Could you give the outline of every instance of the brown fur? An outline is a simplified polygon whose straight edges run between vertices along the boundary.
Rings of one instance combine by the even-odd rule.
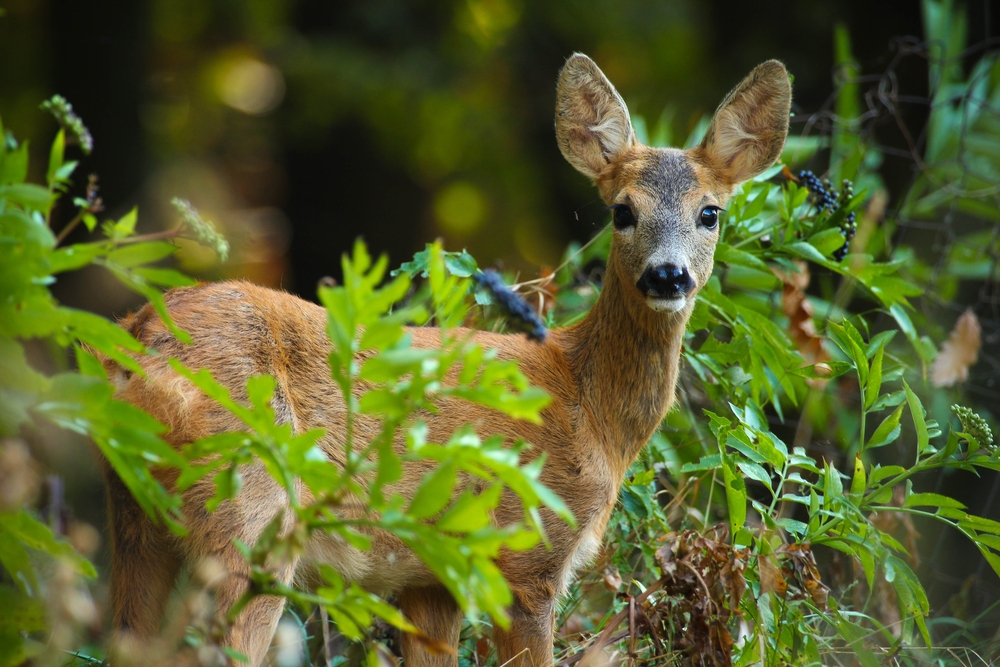
[[[593,62],[579,53],[568,60],[559,79],[556,129],[561,151],[576,168],[595,181],[606,203],[627,203],[635,213],[636,227],[615,231],[603,292],[588,316],[576,326],[552,332],[545,344],[530,343],[523,336],[472,332],[475,341],[506,359],[517,359],[524,374],[553,397],[540,425],[514,421],[493,411],[457,401],[447,401],[429,423],[431,439],[443,438],[467,422],[479,431],[526,439],[548,456],[541,480],[563,498],[578,520],[575,531],[547,513],[544,522],[553,548],[503,554],[498,562],[514,593],[511,628],[494,632],[501,665],[551,665],[554,607],[578,567],[585,565],[598,549],[624,474],[673,403],[681,345],[694,294],[672,312],[647,301],[635,283],[647,266],[664,261],[687,267],[699,290],[710,277],[717,232],[698,225],[700,210],[708,204],[723,206],[736,185],[769,167],[780,152],[787,129],[790,88],[785,68],[773,60],[760,66],[726,98],[704,143],[689,152],[638,145],[622,99]],[[177,448],[199,437],[241,427],[237,420],[168,368],[164,358],[174,355],[191,368],[206,368],[239,399],[245,399],[245,383],[252,374],[271,373],[279,385],[273,403],[278,418],[300,431],[316,427],[327,429],[320,445],[334,464],[342,463],[343,401],[328,372],[324,309],[289,295],[245,283],[231,282],[170,291],[165,300],[177,324],[192,334],[193,345],[177,343],[149,305],[120,323],[162,356],[141,358],[146,379],[107,363],[121,397],[145,409],[172,428],[167,438]],[[246,467],[243,492],[211,514],[203,506],[214,490],[207,480],[184,493],[184,510],[191,536],[179,540],[146,518],[111,471],[108,476],[113,545],[112,600],[116,631],[141,637],[155,634],[165,598],[181,565],[210,555],[219,559],[231,574],[218,591],[220,608],[225,609],[245,591],[247,567],[231,543],[235,537],[251,545],[271,519],[288,504],[284,494],[259,464]],[[381,594],[396,594],[406,615],[430,637],[455,646],[461,619],[457,606],[424,565],[390,535],[374,534],[372,550],[360,552],[325,534],[313,537],[302,560],[329,563],[345,577]],[[281,600],[261,598],[238,616],[227,642],[260,664],[282,609]],[[403,638],[407,666],[455,665],[454,655],[432,654],[412,638]],[[412,495],[427,467],[409,466],[394,490]],[[505,500],[495,514],[499,525],[520,519],[518,503]],[[378,423],[360,415],[354,429],[362,443],[377,432]],[[436,344],[436,330],[411,329],[417,347]],[[281,563],[281,579],[290,582],[303,562]],[[164,471],[161,479],[168,486],[175,481]]]

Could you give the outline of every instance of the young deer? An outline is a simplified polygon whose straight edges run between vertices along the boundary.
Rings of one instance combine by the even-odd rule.
[[[429,424],[431,438],[442,438],[469,422],[481,432],[526,439],[548,454],[541,480],[562,497],[578,521],[576,530],[555,519],[545,521],[552,548],[503,554],[498,563],[514,592],[511,627],[493,633],[501,665],[552,665],[554,608],[575,572],[597,553],[625,472],[673,403],[682,339],[697,293],[711,276],[720,213],[736,186],[768,169],[780,155],[787,133],[791,91],[785,66],[773,60],[760,65],[724,99],[702,144],[690,150],[651,148],[637,142],[627,108],[611,83],[588,57],[577,53],[568,60],[558,79],[555,131],[564,158],[594,182],[613,213],[614,235],[602,293],[587,317],[576,326],[554,331],[542,345],[519,336],[476,332],[473,339],[506,359],[516,359],[526,376],[553,396],[541,426],[517,422],[482,407],[455,402],[442,408]],[[233,417],[172,372],[164,358],[175,355],[191,368],[206,368],[237,397],[245,396],[245,383],[252,374],[271,373],[279,384],[273,403],[276,415],[299,430],[326,428],[321,445],[334,465],[342,461],[343,399],[328,372],[324,309],[293,296],[243,283],[230,282],[173,290],[165,297],[173,319],[194,338],[189,346],[175,341],[149,305],[122,320],[122,326],[163,356],[141,358],[146,379],[108,364],[122,396],[170,425],[169,441],[177,447],[207,435],[240,427]],[[155,634],[165,601],[181,566],[208,555],[219,559],[231,573],[216,592],[220,609],[225,610],[245,591],[247,566],[233,544],[234,537],[252,545],[270,520],[285,506],[287,500],[260,465],[246,467],[243,492],[211,514],[204,507],[213,490],[207,481],[184,494],[189,537],[180,540],[145,516],[113,473],[107,475],[113,553],[111,594],[117,633],[143,638]],[[361,552],[325,535],[317,535],[302,560],[329,563],[347,578],[381,594],[395,594],[405,615],[429,636],[456,646],[462,616],[456,603],[417,558],[388,536],[374,536],[372,550]],[[257,597],[237,618],[226,640],[256,666],[262,661],[284,604],[280,598]],[[430,654],[413,637],[402,637],[406,667],[456,664],[455,656]],[[500,525],[520,519],[520,507],[500,505],[495,518]],[[432,329],[411,329],[416,346],[433,346],[437,335]],[[407,470],[397,489],[413,493],[423,470]],[[299,563],[288,563],[279,575],[290,583]],[[363,417],[355,432],[366,433]]]

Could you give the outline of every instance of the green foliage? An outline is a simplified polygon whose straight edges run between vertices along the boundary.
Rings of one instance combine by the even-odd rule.
[[[343,467],[333,466],[318,445],[323,430],[295,433],[289,424],[277,424],[271,404],[276,382],[267,374],[249,379],[244,405],[205,370],[192,371],[175,359],[168,360],[175,371],[240,420],[246,430],[208,436],[177,452],[160,439],[165,427],[140,409],[114,398],[104,360],[141,375],[135,355],[151,353],[117,325],[98,316],[59,305],[48,291],[56,276],[92,265],[103,266],[127,286],[147,298],[177,338],[188,343],[191,337],[172,323],[160,289],[194,284],[180,272],[155,265],[178,249],[167,239],[187,235],[225,255],[229,245],[185,200],[173,200],[183,219],[178,229],[145,237],[136,235],[137,210],[99,225],[104,239],[64,246],[60,243],[81,221],[91,232],[98,228],[96,190],[74,202],[78,212],[56,236],[51,229],[51,212],[77,164],[64,161],[64,132],[54,140],[45,187],[26,183],[27,152],[9,136],[0,148],[0,287],[3,293],[0,344],[0,434],[16,437],[45,421],[90,437],[143,509],[180,534],[185,532],[179,494],[203,478],[212,477],[216,493],[206,504],[210,512],[241,492],[244,467],[259,460],[287,494],[293,529],[284,531],[285,514],[278,515],[255,544],[239,546],[251,565],[251,588],[229,613],[232,620],[254,596],[272,594],[324,608],[347,638],[364,640],[374,617],[406,631],[417,632],[396,608],[323,566],[323,584],[313,594],[294,590],[275,578],[275,564],[298,556],[313,533],[325,530],[359,549],[368,549],[372,529],[399,537],[434,573],[471,616],[482,610],[506,626],[512,595],[495,562],[501,549],[526,550],[545,539],[540,512],[545,508],[572,525],[574,519],[561,499],[538,481],[545,457],[532,454],[527,443],[480,436],[466,425],[441,443],[430,441],[422,415],[438,411],[442,402],[464,401],[537,423],[550,397],[530,385],[516,365],[473,343],[468,330],[457,328],[469,314],[473,260],[467,253],[446,253],[435,243],[386,283],[386,257],[373,261],[361,241],[343,262],[344,286],[320,289],[320,299],[327,309],[331,373],[346,400],[346,430],[343,437]],[[25,656],[21,632],[42,632],[46,583],[29,551],[64,560],[81,575],[97,576],[92,566],[30,511],[27,497],[0,512],[0,597],[8,602],[0,612],[1,664],[18,664]],[[35,370],[25,349],[31,339],[50,341],[61,351],[73,351],[79,370],[47,375]],[[519,498],[524,514],[521,523],[495,527],[489,519],[507,488]],[[409,500],[392,489],[409,462],[431,471]],[[439,346],[417,349],[406,326],[432,319],[438,323]],[[358,442],[353,425],[361,418],[378,420],[377,436]],[[177,468],[177,490],[164,489],[152,474],[152,468]],[[426,286],[400,305],[410,292],[412,272],[426,275]],[[338,510],[346,504],[365,508],[363,515],[345,518]],[[305,504],[299,496],[304,488],[313,500]]]
[[[883,656],[906,646],[924,646],[929,656],[934,642],[928,597],[914,570],[911,543],[904,544],[898,528],[911,520],[942,523],[970,540],[1000,577],[1000,522],[970,514],[958,500],[920,488],[932,471],[1000,470],[1000,460],[987,421],[967,408],[953,407],[962,424],[940,425],[923,407],[945,393],[926,382],[925,369],[935,356],[935,345],[914,324],[912,300],[925,292],[913,275],[926,275],[905,248],[893,249],[865,208],[873,192],[883,187],[875,171],[881,157],[859,137],[860,94],[847,31],[839,27],[834,38],[843,79],[836,102],[837,122],[830,144],[830,179],[859,183],[858,193],[831,212],[813,203],[806,188],[778,166],[744,186],[730,201],[716,253],[716,273],[699,295],[682,353],[691,373],[681,406],[673,411],[630,472],[612,523],[613,565],[648,587],[662,573],[653,554],[666,533],[688,528],[707,533],[719,519],[725,521],[748,587],[732,608],[742,614],[740,639],[732,649],[733,664],[826,664],[826,657],[847,649],[861,665],[882,664]],[[953,151],[959,120],[982,100],[996,59],[987,56],[966,84],[957,68],[932,68],[932,77],[950,78],[947,100],[931,112],[952,118],[933,123],[927,145]],[[993,220],[977,203],[981,193],[953,188],[961,169],[944,165],[912,192],[908,207],[953,205]],[[578,281],[572,260],[557,271],[557,321],[574,322],[580,317]],[[841,262],[833,254],[845,242],[840,227],[848,214],[856,214],[866,235]],[[862,575],[846,583],[819,579],[823,564],[846,556]],[[806,577],[794,554],[815,554],[821,565]],[[780,290],[807,302],[809,310],[793,310],[773,295]],[[983,117],[968,125],[994,142],[998,131]],[[959,22],[947,5],[925,2],[940,27],[942,12]],[[791,144],[783,156],[785,167],[795,166],[801,146]],[[670,590],[650,596],[644,604],[665,606]],[[965,29],[954,28],[947,50],[955,55],[965,48],[953,40]],[[886,604],[895,606],[898,622],[890,626],[882,614]],[[811,446],[817,440],[835,444],[833,454]],[[570,600],[569,609],[586,608],[587,598]],[[817,329],[801,328],[802,318]]]
[[[16,438],[47,423],[90,437],[144,509],[180,531],[180,499],[163,488],[150,473],[153,466],[184,466],[186,461],[159,437],[165,428],[138,408],[113,398],[113,390],[95,353],[112,360],[132,371],[141,371],[131,355],[145,352],[143,346],[115,324],[93,314],[59,305],[48,290],[56,276],[92,264],[102,265],[136,290],[163,300],[154,284],[188,284],[190,280],[171,271],[146,266],[174,252],[174,245],[144,240],[134,234],[135,211],[105,225],[104,239],[66,246],[50,227],[51,213],[60,193],[65,190],[78,163],[64,160],[65,136],[61,130],[53,143],[44,186],[25,182],[28,173],[27,148],[7,133],[0,147],[0,388],[0,433],[11,448]],[[43,602],[49,584],[39,558],[62,561],[87,578],[97,576],[92,566],[29,509],[26,497],[0,509],[0,560],[7,575],[0,579],[0,626],[4,635],[2,664],[18,664],[24,657],[25,646],[18,630],[42,630]],[[79,370],[46,374],[36,369],[40,340],[63,357],[70,351],[75,357]],[[92,228],[93,202],[76,202],[77,214],[68,226],[84,221]]]
[[[336,534],[355,548],[368,549],[371,529],[389,532],[409,547],[435,574],[470,615],[483,610],[504,626],[512,596],[494,561],[502,548],[518,551],[535,547],[541,534],[540,509],[546,506],[568,523],[574,520],[562,501],[537,480],[545,457],[518,464],[527,443],[505,443],[502,437],[481,438],[469,427],[461,429],[444,443],[428,442],[427,426],[420,417],[444,401],[459,399],[491,408],[515,418],[537,422],[549,396],[531,386],[516,366],[471,342],[468,331],[454,329],[467,312],[468,279],[448,272],[441,247],[432,244],[425,260],[429,289],[400,308],[393,308],[410,290],[410,275],[402,273],[383,285],[387,264],[385,256],[374,262],[360,241],[343,261],[344,285],[320,288],[320,299],[328,311],[327,331],[333,346],[329,359],[332,377],[347,398],[342,468],[333,467],[316,444],[323,431],[294,434],[289,424],[277,424],[270,404],[275,385],[271,376],[252,377],[246,388],[250,406],[241,405],[204,370],[194,373],[173,360],[174,369],[246,424],[247,432],[220,433],[192,443],[184,452],[188,460],[206,461],[188,468],[177,483],[182,490],[208,475],[214,475],[216,494],[207,504],[210,511],[242,489],[240,466],[259,459],[288,495],[295,526],[283,536],[278,534],[285,517],[279,515],[255,545],[246,545],[254,586],[229,614],[232,619],[253,596],[274,593],[302,603],[322,605],[349,638],[362,639],[373,615],[406,631],[414,631],[396,609],[342,579],[331,567],[322,572],[326,585],[313,594],[300,593],[274,579],[274,557],[296,557],[316,530]],[[505,486],[517,494],[524,509],[524,523],[497,527],[489,520]],[[402,478],[404,463],[435,463],[412,499],[384,491]],[[405,324],[425,321],[432,315],[439,324],[440,346],[416,349]],[[354,425],[361,416],[377,416],[381,427],[370,441],[358,442]],[[366,508],[362,517],[342,518],[337,510],[346,505]],[[298,481],[305,485],[314,500],[306,506],[299,499]]]

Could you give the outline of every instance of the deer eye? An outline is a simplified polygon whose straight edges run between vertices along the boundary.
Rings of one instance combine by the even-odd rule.
[[[718,206],[707,206],[700,212],[700,224],[708,229],[714,229],[718,224],[719,214],[721,210]]]
[[[621,229],[635,225],[635,219],[631,210],[626,204],[618,204],[613,206],[613,221],[616,228]]]

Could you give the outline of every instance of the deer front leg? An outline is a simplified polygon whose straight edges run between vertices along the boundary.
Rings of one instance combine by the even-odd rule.
[[[540,582],[532,586],[513,590],[516,602],[511,608],[511,625],[506,631],[495,625],[493,635],[497,650],[499,664],[505,667],[550,667],[553,663],[553,643],[555,599],[553,586]]]
[[[268,595],[261,595],[254,598],[244,607],[233,621],[225,637],[225,644],[248,658],[248,665],[255,667],[261,664],[269,647],[282,613],[286,601],[283,597]],[[226,563],[229,575],[216,591],[217,612],[223,616],[247,591],[249,580],[249,567],[238,552],[234,548],[221,559]],[[275,574],[278,580],[286,586],[291,583],[294,574],[296,562],[283,565]],[[241,663],[232,662],[233,666]]]

